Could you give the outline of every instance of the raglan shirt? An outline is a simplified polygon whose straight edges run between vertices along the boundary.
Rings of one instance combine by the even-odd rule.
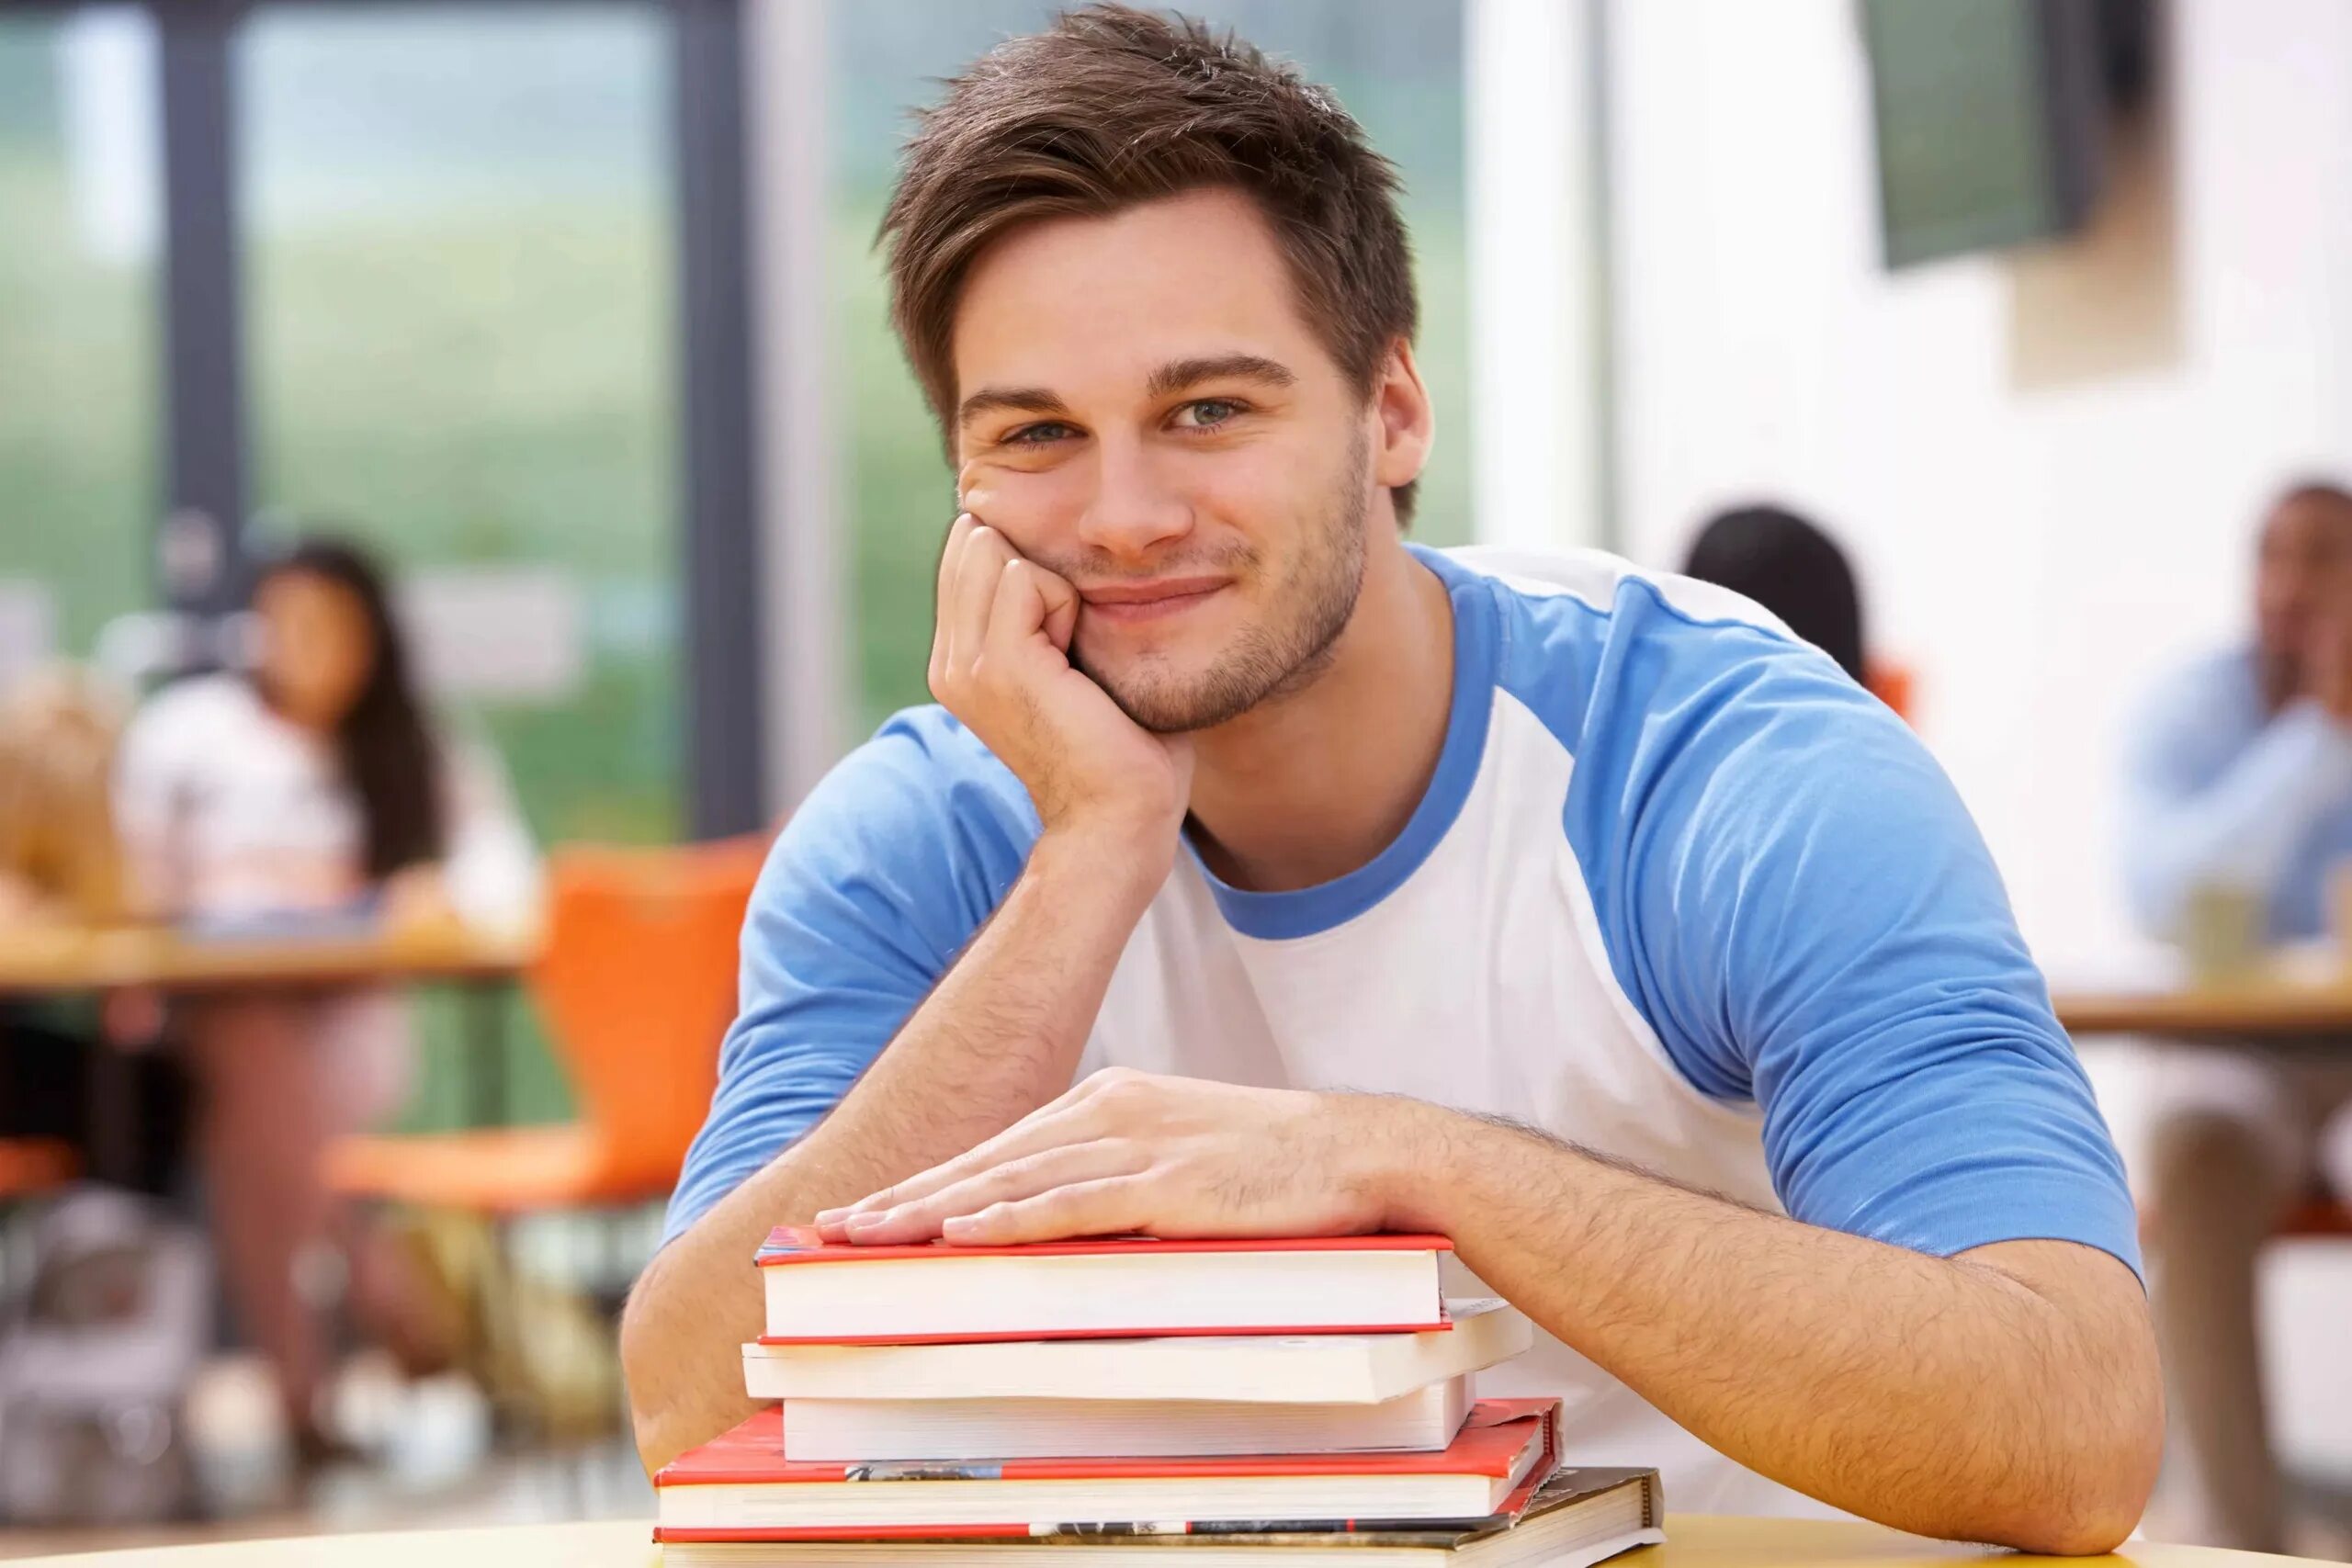
[[[1676,1179],[1826,1226],[1939,1257],[2023,1237],[2078,1241],[2141,1268],[2122,1166],[2012,916],[1992,861],[1948,780],[1899,719],[1749,602],[1703,583],[1641,573],[1602,554],[1412,550],[1449,590],[1454,629],[1453,697],[1437,769],[1403,832],[1367,865],[1301,892],[1255,893],[1224,885],[1187,849],[1123,952],[1079,1070],[1115,1065],[1253,1084],[1387,1090],[1517,1119]],[[944,709],[905,711],[828,775],[784,830],[754,896],[742,938],[741,1010],[723,1046],[719,1087],[669,1208],[673,1236],[822,1118],[888,1042],[1019,875],[1039,823],[1020,782]],[[1544,1337],[1515,1378],[1566,1397],[1570,1458],[1661,1465],[1680,1506],[1792,1512],[1802,1500],[1706,1450],[1575,1351]]]

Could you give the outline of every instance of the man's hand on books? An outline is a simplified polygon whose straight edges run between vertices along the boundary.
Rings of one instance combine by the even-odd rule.
[[[1190,793],[1193,752],[1187,738],[1147,732],[1069,660],[1080,609],[1080,596],[1067,580],[1021,555],[1002,534],[965,513],[953,525],[941,559],[935,633],[927,675],[933,694],[980,739],[1027,788],[1047,832],[1101,833],[1102,841],[1153,855],[1159,876],[1171,863]]]
[[[1392,1106],[1381,1098],[1251,1088],[1114,1068],[1093,1074],[1061,1097],[965,1155],[847,1208],[820,1213],[817,1221],[827,1239],[871,1245],[918,1243],[939,1237],[958,1245],[994,1246],[1079,1236],[1137,1233],[1170,1238],[1351,1235],[1386,1228],[1382,1173],[1393,1141],[1376,1122]]]

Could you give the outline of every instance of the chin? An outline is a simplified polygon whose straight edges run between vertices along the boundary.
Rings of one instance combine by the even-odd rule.
[[[1200,728],[1232,716],[1222,694],[1213,692],[1206,673],[1198,670],[1174,671],[1154,660],[1153,667],[1088,671],[1119,707],[1140,727],[1154,733],[1173,734]]]

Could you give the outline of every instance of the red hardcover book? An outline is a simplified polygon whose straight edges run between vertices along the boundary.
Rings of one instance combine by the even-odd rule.
[[[783,1461],[782,1411],[771,1406],[657,1473],[658,1539],[667,1541],[1023,1538],[1071,1531],[1076,1522],[1134,1524],[1288,1529],[1297,1522],[1485,1519],[1514,1511],[1556,1466],[1556,1400],[1482,1401],[1451,1446],[1440,1453],[1363,1452],[1193,1459],[1083,1458],[948,1463],[817,1463]]]
[[[1347,1237],[1170,1241],[1137,1237],[1089,1239],[1003,1247],[956,1247],[939,1243],[873,1247],[827,1243],[808,1227],[778,1227],[755,1257],[765,1281],[768,1344],[878,1344],[1180,1335],[1423,1332],[1446,1327],[1437,1259],[1452,1244],[1442,1236],[1386,1235]]]

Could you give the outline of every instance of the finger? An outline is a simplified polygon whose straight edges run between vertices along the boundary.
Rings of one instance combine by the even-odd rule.
[[[821,1212],[816,1218],[820,1230],[922,1198],[1000,1163],[1064,1145],[1088,1141],[1096,1136],[1091,1115],[1082,1110],[1080,1092],[1076,1089],[968,1151],[843,1208]]]
[[[1109,1138],[1066,1145],[1009,1160],[944,1187],[926,1197],[851,1220],[847,1226],[847,1238],[860,1245],[903,1245],[927,1241],[942,1235],[944,1222],[979,1213],[994,1205],[1033,1198],[1058,1188],[1140,1172],[1149,1162],[1144,1146],[1131,1139]]]
[[[952,591],[965,542],[978,521],[967,512],[955,518],[942,548],[937,573],[934,612],[934,635],[929,667],[930,683],[936,696],[944,671],[947,650],[948,608],[952,601]]]
[[[1004,565],[1014,557],[1011,547],[994,529],[977,524],[966,538],[949,603],[943,605],[948,637],[947,663],[951,680],[966,679],[984,649],[987,626]]]
[[[1049,574],[1026,560],[1016,558],[1006,563],[1000,575],[986,633],[985,660],[1005,665],[1029,650],[1027,646],[1046,625],[1049,606],[1040,581]]]
[[[1112,1235],[1148,1230],[1152,1216],[1151,1179],[1147,1174],[1129,1174],[1075,1183],[1021,1200],[993,1204],[977,1213],[949,1218],[943,1225],[943,1239],[956,1246],[1003,1246],[1088,1236]]]
[[[924,1194],[975,1169],[1048,1145],[1029,1138],[1035,1130],[1089,1100],[1104,1089],[1138,1076],[1127,1068],[1102,1068],[1075,1082],[1062,1093],[962,1155],[849,1204],[820,1211],[814,1220],[820,1225],[835,1224],[852,1215],[883,1209]],[[1081,1141],[1065,1137],[1058,1142]]]
[[[1055,647],[1067,654],[1073,637],[1080,605],[1080,596],[1068,580],[1039,566],[1035,569],[1037,578],[1036,587],[1046,605],[1044,630]]]

